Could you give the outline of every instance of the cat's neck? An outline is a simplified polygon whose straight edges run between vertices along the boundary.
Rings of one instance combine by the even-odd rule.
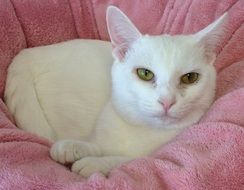
[[[134,158],[150,154],[163,144],[170,140],[179,133],[181,129],[171,129],[153,128],[148,126],[142,125],[134,125],[118,113],[111,101],[105,106],[97,125],[96,132],[92,138],[92,142],[93,141],[100,145],[105,155],[109,155],[112,154],[128,156]]]

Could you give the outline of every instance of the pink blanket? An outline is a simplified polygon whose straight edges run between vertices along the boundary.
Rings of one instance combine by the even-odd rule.
[[[4,85],[6,76],[6,70],[13,57],[23,48],[54,43],[79,37],[86,38],[108,39],[105,21],[105,10],[108,5],[112,4],[120,7],[136,24],[142,32],[152,34],[168,33],[173,34],[194,32],[204,27],[224,12],[229,10],[229,19],[223,40],[220,44],[216,67],[218,71],[218,79],[216,101],[200,123],[187,129],[175,139],[160,148],[156,153],[149,157],[136,160],[113,170],[107,179],[98,173],[86,180],[75,174],[70,172],[69,169],[51,160],[48,153],[51,143],[46,140],[17,129],[3,102],[0,100],[0,190],[47,189],[67,189],[71,190],[86,189],[101,189],[154,190],[244,190],[244,59],[244,0],[227,0],[223,1],[211,0],[156,0],[152,1],[144,0],[123,1],[119,0],[26,0],[0,0],[0,95],[3,96]]]

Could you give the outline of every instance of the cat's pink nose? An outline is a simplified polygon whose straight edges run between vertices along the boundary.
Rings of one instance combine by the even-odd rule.
[[[168,100],[164,99],[166,100],[159,100],[159,103],[162,104],[163,108],[164,107],[166,113],[176,102],[175,100]]]

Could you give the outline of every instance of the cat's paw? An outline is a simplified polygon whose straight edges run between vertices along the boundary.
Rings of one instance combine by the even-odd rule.
[[[76,173],[81,175],[86,178],[97,172],[99,172],[107,176],[110,171],[113,167],[106,159],[103,159],[103,157],[85,157],[75,162],[72,166],[71,170]]]
[[[75,142],[71,140],[65,140],[63,141],[59,141],[52,145],[54,146],[51,147],[50,154],[51,158],[56,161],[63,164],[67,163],[71,163],[75,161],[80,159],[81,157],[81,155],[77,153],[81,150],[77,151],[75,146]]]
[[[94,145],[93,144],[81,141],[69,140],[63,140],[57,142],[51,147],[50,154],[51,158],[58,162],[63,164],[68,163],[72,163],[84,157],[89,156],[99,156],[100,154],[99,148]]]

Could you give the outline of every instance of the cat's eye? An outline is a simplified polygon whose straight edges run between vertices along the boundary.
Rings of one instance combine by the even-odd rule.
[[[186,84],[191,84],[197,81],[199,77],[199,74],[194,72],[190,72],[192,73],[188,73],[182,76],[181,77],[181,83]]]
[[[152,73],[150,70],[143,68],[139,68],[135,71],[137,71],[137,74],[139,78],[145,81],[151,81],[154,77],[153,71]]]

